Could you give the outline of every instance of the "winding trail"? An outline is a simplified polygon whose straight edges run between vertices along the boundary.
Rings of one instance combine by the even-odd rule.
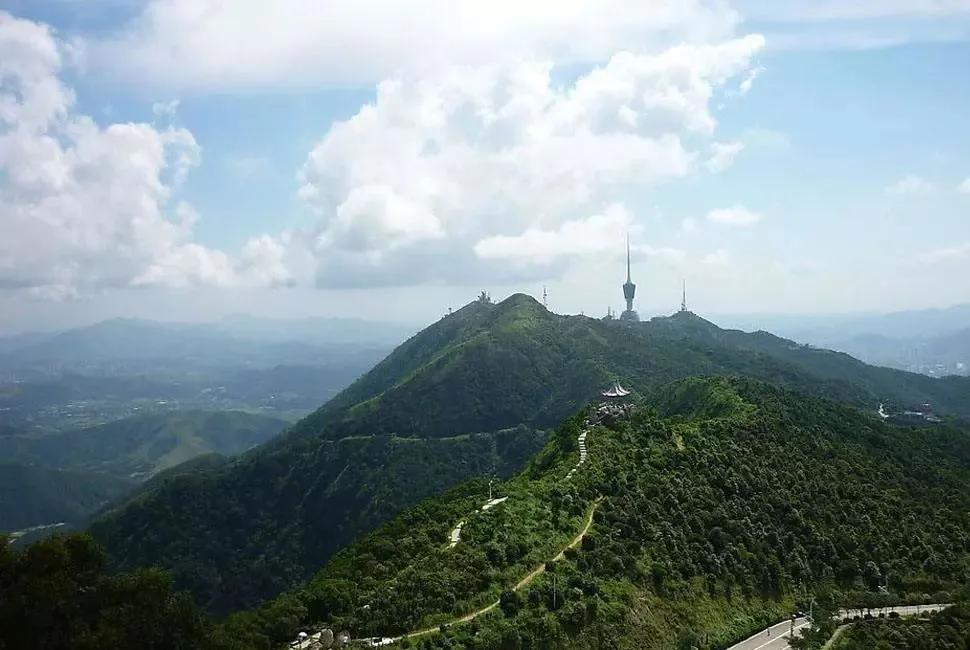
[[[500,601],[496,600],[490,604],[480,609],[448,622],[435,626],[415,631],[388,639],[392,643],[408,638],[418,637],[438,632],[442,625],[453,625],[468,622],[491,611],[499,606]],[[567,550],[578,546],[588,532],[592,525],[595,512],[603,497],[599,497],[594,502],[587,516],[586,524],[576,537],[553,558],[550,562],[557,562],[562,560]],[[538,576],[545,571],[548,563],[543,563],[526,575],[513,587],[513,591],[518,591],[529,585]]]

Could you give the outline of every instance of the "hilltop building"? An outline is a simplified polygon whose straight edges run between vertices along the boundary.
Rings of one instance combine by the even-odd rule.
[[[620,314],[619,320],[625,322],[632,323],[640,321],[639,315],[633,308],[633,302],[635,297],[636,287],[631,278],[631,264],[630,253],[629,234],[627,237],[627,280],[622,286],[625,302],[626,300],[626,310]]]
[[[624,397],[630,395],[631,391],[624,388],[618,382],[614,382],[610,388],[602,392],[603,397],[613,398]]]

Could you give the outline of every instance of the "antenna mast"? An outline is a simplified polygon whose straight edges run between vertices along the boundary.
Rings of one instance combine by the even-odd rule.
[[[548,309],[547,296],[547,291],[546,286],[543,286],[543,292],[542,296],[543,306],[547,309]]]
[[[683,288],[681,308],[681,312],[687,312],[686,293],[686,281],[684,278],[683,283]]]

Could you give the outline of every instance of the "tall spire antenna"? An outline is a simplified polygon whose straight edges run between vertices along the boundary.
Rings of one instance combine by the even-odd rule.
[[[682,297],[681,312],[687,312],[686,293],[686,278],[683,281],[683,290]]]
[[[543,302],[543,306],[547,309],[548,309],[547,298],[547,289],[545,285],[543,288],[543,294],[542,298]]]
[[[627,234],[627,268],[628,272],[627,283],[631,283],[631,265],[630,250],[630,246],[629,231]]]

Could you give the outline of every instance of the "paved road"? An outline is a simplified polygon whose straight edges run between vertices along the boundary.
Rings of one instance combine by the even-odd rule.
[[[839,610],[838,617],[843,619],[858,615],[863,617],[867,611],[876,617],[881,612],[887,613],[894,611],[900,614],[900,616],[914,616],[927,611],[935,612],[945,608],[951,606],[951,603],[944,603],[940,604],[915,605],[879,608],[872,608],[868,610],[863,609]]]
[[[791,621],[784,621],[764,630],[733,646],[728,650],[783,650],[789,648],[788,640],[791,627]],[[808,620],[804,616],[795,619],[795,634],[798,635],[800,631],[808,626]]]
[[[788,642],[791,625],[791,621],[785,621],[753,635],[747,639],[733,646],[728,650],[785,650],[790,648]],[[917,605],[889,607],[879,609],[875,608],[869,610],[875,617],[880,612],[888,613],[894,611],[903,616],[914,616],[927,611],[938,611],[950,605],[948,604],[930,604],[926,605]],[[864,615],[867,610],[840,610],[835,617],[845,619],[857,615]],[[795,619],[795,631],[796,637],[801,630],[808,626],[807,618],[801,617]]]

